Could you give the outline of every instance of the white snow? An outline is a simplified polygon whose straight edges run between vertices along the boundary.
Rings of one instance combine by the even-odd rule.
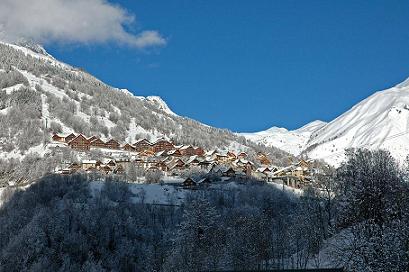
[[[288,131],[287,129],[274,127],[265,131],[253,133],[243,133],[239,134],[255,142],[280,148],[294,155],[305,154],[312,159],[321,159],[334,166],[339,166],[345,159],[345,150],[349,148],[357,148],[380,149],[388,150],[399,162],[403,162],[409,152],[409,78],[402,83],[392,88],[382,91],[377,92],[362,101],[340,116],[328,123],[317,121],[311,123],[299,129],[292,131]]]
[[[318,159],[323,159],[334,165],[338,165],[342,162],[344,150],[348,148],[358,148],[381,149],[389,150],[394,157],[399,161],[403,161],[409,153],[409,114],[409,86],[401,84],[396,87],[391,88],[381,92],[377,92],[356,105],[348,111],[329,123],[311,138],[307,146],[312,149],[308,154],[311,158]]]
[[[326,125],[326,123],[322,121],[317,120],[310,123],[296,130],[290,131],[284,128],[274,127],[264,131],[252,133],[240,133],[237,135],[243,136],[247,139],[257,143],[261,143],[267,146],[273,146],[281,149],[293,155],[298,156],[305,148],[312,134]]]

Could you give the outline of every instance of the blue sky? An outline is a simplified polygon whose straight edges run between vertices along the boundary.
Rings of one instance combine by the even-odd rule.
[[[239,131],[256,131],[278,126],[294,129],[316,119],[330,121],[372,93],[395,85],[409,76],[409,1],[276,1],[212,0],[200,1],[178,0],[167,1],[149,0],[124,0],[112,2],[121,6],[136,17],[136,22],[126,28],[129,32],[137,32],[143,29],[158,30],[166,40],[166,46],[142,50],[129,46],[114,43],[92,44],[47,44],[46,49],[56,57],[75,66],[81,67],[112,86],[129,89],[137,95],[160,95],[176,113],[187,116],[213,126]]]

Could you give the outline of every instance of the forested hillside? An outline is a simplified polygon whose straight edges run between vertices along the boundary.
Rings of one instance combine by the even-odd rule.
[[[387,152],[363,150],[349,153],[349,161],[334,173],[329,172],[317,178],[317,184],[304,190],[303,195],[294,195],[272,185],[258,182],[231,182],[205,190],[186,190],[181,201],[173,202],[173,192],[166,201],[167,205],[146,201],[146,197],[151,185],[144,184],[142,191],[135,192],[129,184],[107,177],[104,183],[96,183],[93,175],[49,176],[25,189],[8,189],[3,192],[4,203],[0,209],[0,270],[11,271],[203,271],[242,270],[284,268],[344,267],[348,271],[406,271],[409,264],[407,247],[409,239],[409,188],[406,181],[408,176],[407,168],[401,169]]]
[[[19,46],[0,43],[0,128],[0,158],[4,159],[0,167],[0,173],[7,173],[13,171],[11,167],[28,155],[49,158],[55,155],[48,145],[52,133],[68,134],[72,132],[93,135],[107,139],[112,137],[121,142],[127,141],[131,143],[142,138],[153,140],[163,137],[173,140],[176,144],[190,144],[209,149],[228,149],[245,150],[254,156],[256,152],[262,150],[270,156],[276,165],[282,165],[287,162],[290,155],[274,147],[267,148],[247,141],[242,137],[237,136],[228,130],[210,127],[188,118],[178,116],[170,111],[164,102],[157,97],[150,97],[146,98],[132,95],[130,92],[114,88],[107,85],[83,71],[72,67],[56,60],[49,55],[39,46]]]

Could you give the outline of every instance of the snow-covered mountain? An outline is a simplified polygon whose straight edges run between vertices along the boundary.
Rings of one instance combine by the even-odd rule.
[[[324,126],[327,123],[317,120],[306,125],[296,130],[291,131],[284,128],[277,127],[273,127],[267,130],[259,132],[251,133],[240,133],[239,135],[243,136],[249,140],[269,146],[274,146],[279,148],[287,152],[296,156],[300,155],[305,148],[312,134],[313,133]]]
[[[400,161],[403,161],[409,153],[409,80],[407,80],[396,86],[386,90],[377,92],[359,103],[343,114],[329,123],[317,121],[311,123],[299,129],[291,131],[281,128],[272,128],[266,131],[254,133],[245,133],[241,134],[250,140],[278,147],[295,155],[304,154],[313,159],[322,159],[331,164],[337,166],[345,159],[345,150],[349,148],[359,148],[382,149],[390,151],[392,155]]]
[[[228,149],[246,151],[255,153],[259,150],[264,149],[227,130],[211,127],[186,117],[175,114],[159,96],[136,96],[130,90],[111,87],[82,70],[71,66],[59,61],[46,52],[42,47],[34,44],[9,44],[0,42],[0,128],[0,159],[21,158],[27,154],[34,152],[41,154],[49,152],[47,141],[54,132],[62,134],[75,133],[82,133],[87,136],[95,135],[105,139],[114,138],[121,142],[133,143],[137,140],[143,138],[153,141],[159,138],[167,138],[181,144],[190,144],[200,146],[206,149]],[[289,154],[276,148],[269,148],[267,151],[278,164],[283,158],[288,158]]]

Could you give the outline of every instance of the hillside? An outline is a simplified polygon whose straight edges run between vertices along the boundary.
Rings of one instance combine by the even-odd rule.
[[[359,103],[343,114],[329,123],[317,121],[311,123],[299,129],[293,131],[289,131],[283,128],[272,128],[263,132],[239,134],[254,142],[275,146],[295,155],[303,154],[313,159],[321,159],[333,165],[337,166],[345,160],[345,150],[351,148],[384,149],[390,151],[397,160],[402,162],[409,153],[409,147],[408,143],[409,139],[408,131],[409,127],[409,84],[407,80],[396,86],[386,90],[377,92]]]
[[[111,87],[87,73],[57,60],[47,53],[41,46],[29,44],[19,45],[0,43],[0,126],[4,129],[0,130],[0,157],[4,159],[20,159],[31,153],[36,153],[43,155],[50,153],[49,142],[51,133],[68,134],[72,132],[87,135],[95,135],[104,139],[114,138],[122,142],[132,142],[144,138],[153,141],[159,138],[170,139],[179,144],[189,144],[199,146],[208,149],[226,149],[249,152],[254,154],[259,150],[266,150],[264,146],[259,146],[226,130],[208,126],[194,120],[175,114],[160,97],[154,96],[143,97],[133,95],[131,91]],[[278,165],[290,155],[276,148],[268,148],[267,152]]]

